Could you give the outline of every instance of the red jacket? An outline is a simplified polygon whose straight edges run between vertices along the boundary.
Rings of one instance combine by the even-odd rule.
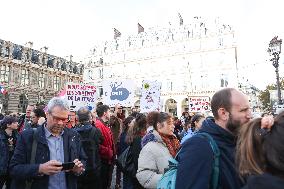
[[[114,143],[112,134],[111,129],[104,124],[100,119],[96,119],[96,123],[95,124],[98,129],[100,129],[101,132],[104,139],[102,144],[101,144],[99,148],[99,152],[101,157],[101,159],[106,161],[110,164],[113,162],[115,153]]]

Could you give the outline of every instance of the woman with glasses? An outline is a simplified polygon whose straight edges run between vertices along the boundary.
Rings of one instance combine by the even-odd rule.
[[[145,135],[142,140],[141,145],[142,143],[142,149],[139,156],[138,163],[138,168],[136,176],[140,184],[145,188],[157,188],[158,182],[164,173],[165,169],[168,168],[168,160],[176,156],[177,151],[179,150],[180,144],[178,140],[174,134],[174,129],[175,127],[173,121],[173,117],[167,113],[163,112],[152,112],[150,114],[152,118],[147,120],[153,124],[153,130]]]

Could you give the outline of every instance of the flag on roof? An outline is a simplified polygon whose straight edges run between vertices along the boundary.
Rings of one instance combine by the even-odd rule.
[[[142,32],[144,32],[144,28],[139,22],[138,24],[138,34]]]
[[[121,36],[121,32],[115,28],[114,29],[114,39],[116,39]]]
[[[180,13],[178,13],[179,19],[180,20],[179,24],[182,25],[183,25],[183,19]]]

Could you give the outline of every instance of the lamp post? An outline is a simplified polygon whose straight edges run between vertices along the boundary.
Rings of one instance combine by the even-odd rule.
[[[276,36],[270,41],[269,45],[268,52],[272,57],[273,58],[269,60],[272,61],[272,65],[275,67],[276,79],[277,83],[278,101],[278,105],[282,105],[283,103],[281,97],[281,93],[279,77],[279,61],[281,50],[282,39],[278,39],[278,36]]]

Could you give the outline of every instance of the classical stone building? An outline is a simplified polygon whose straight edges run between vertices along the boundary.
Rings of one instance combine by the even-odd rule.
[[[34,105],[40,103],[45,103],[59,92],[64,86],[66,82],[82,82],[82,77],[84,66],[72,61],[72,55],[69,60],[49,54],[47,52],[48,48],[44,47],[39,51],[32,48],[33,43],[29,42],[24,46],[0,39],[0,85],[8,92],[4,94],[0,94],[0,98],[1,112],[9,111],[21,113],[25,111],[27,105],[30,104]]]
[[[135,81],[137,86],[136,102],[134,106],[139,106],[140,90],[143,79],[160,81],[162,84],[161,94],[163,111],[171,112],[175,115],[180,116],[183,111],[187,111],[189,102],[188,101],[189,97],[212,97],[215,91],[223,87],[238,87],[237,48],[235,37],[235,32],[231,26],[217,19],[207,19],[197,17],[190,19],[186,24],[181,19],[179,23],[172,23],[168,27],[162,28],[157,27],[144,30],[140,24],[138,24],[138,34],[125,36],[115,29],[115,38],[95,45],[91,52],[89,57],[86,57],[84,79],[87,82],[96,84],[102,95],[102,80],[109,80],[130,79]]]

